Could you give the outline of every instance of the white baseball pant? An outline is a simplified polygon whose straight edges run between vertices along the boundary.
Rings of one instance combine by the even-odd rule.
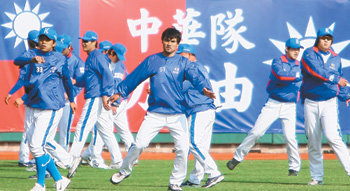
[[[68,151],[70,138],[70,131],[72,123],[74,118],[74,114],[73,114],[71,109],[69,100],[68,99],[65,103],[65,105],[63,108],[63,112],[62,117],[58,125],[59,133],[59,143],[64,149]]]
[[[350,177],[350,156],[349,151],[346,145],[343,141],[340,127],[338,121],[338,108],[337,97],[324,101],[313,101],[305,98],[304,108],[305,128],[308,140],[308,154],[309,158],[310,168],[311,177],[316,180],[323,181],[324,171],[323,165],[322,142],[322,130],[329,144],[337,156],[345,171]]]
[[[111,154],[112,162],[115,163],[122,161],[122,156],[117,142],[113,132],[112,114],[111,111],[105,110],[103,106],[101,97],[97,97],[95,98],[90,98],[85,100],[85,104],[79,121],[76,130],[73,143],[71,147],[70,154],[76,157],[80,156],[86,140],[89,133],[96,124],[97,130],[108,149]]]
[[[146,148],[154,137],[155,137],[164,126],[168,127],[170,133],[174,140],[174,142],[176,153],[173,170],[169,180],[170,184],[175,184],[180,185],[186,177],[187,171],[187,165],[189,146],[189,142],[188,129],[186,117],[184,114],[164,114],[149,112],[148,111],[139,130],[136,138],[136,142],[132,145],[123,161],[120,172],[124,174],[130,174],[132,171],[133,165],[140,155],[144,148]]]
[[[212,131],[213,125],[215,121],[215,110],[211,109],[204,111],[198,112],[193,114],[188,117],[188,121],[190,136],[190,150],[195,158],[194,164],[194,168],[190,175],[189,181],[196,184],[200,184],[200,183],[204,176],[204,173],[208,174],[208,178],[212,178],[220,175],[221,174],[218,170],[218,168],[215,162],[209,153],[211,141]]]
[[[31,126],[30,121],[28,118],[31,118],[29,117],[33,115],[31,113],[33,110],[27,108],[29,107],[25,106],[25,112],[24,127],[24,131],[22,135],[22,139],[20,144],[19,157],[19,162],[24,163],[26,163],[30,161],[29,159],[30,155],[29,147],[28,142],[27,135],[29,127]]]
[[[98,132],[97,127],[96,125],[95,125],[92,131],[92,138],[87,149],[83,152],[82,156],[83,158],[87,158],[90,157],[92,161],[95,161],[100,164],[104,163],[104,158],[103,160],[102,154],[104,143],[101,137]]]
[[[117,113],[114,115],[113,116],[113,123],[115,124],[117,131],[117,132],[120,136],[121,139],[124,143],[124,145],[127,152],[134,141],[135,143],[134,138],[129,128],[129,126],[127,114],[127,101],[125,100],[123,100],[117,109]]]
[[[286,143],[288,158],[289,170],[299,171],[301,164],[300,156],[298,150],[298,144],[295,131],[296,125],[296,104],[293,102],[280,102],[276,100],[269,98],[267,102],[263,108],[254,126],[248,134],[248,135],[239,146],[236,151],[234,155],[234,159],[238,161],[243,161],[245,157],[256,143],[260,137],[264,135],[267,130],[274,121],[278,119],[282,122],[283,130]]]

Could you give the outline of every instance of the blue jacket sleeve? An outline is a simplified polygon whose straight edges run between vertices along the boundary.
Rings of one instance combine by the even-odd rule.
[[[148,78],[152,74],[152,70],[150,67],[148,58],[146,58],[141,64],[122,81],[118,84],[117,91],[116,93],[120,93],[123,98],[125,98],[142,82]]]
[[[111,96],[113,92],[113,88],[114,82],[112,74],[109,68],[109,64],[105,57],[101,56],[97,56],[99,57],[96,57],[96,64],[95,62],[98,72],[99,72],[101,77],[102,77],[102,96]]]
[[[68,65],[66,61],[62,68],[62,78],[64,87],[67,94],[70,102],[74,102],[74,91],[73,86],[69,72]]]
[[[13,95],[16,92],[21,88],[24,86],[24,80],[26,73],[26,71],[23,67],[22,69],[21,67],[20,72],[18,79],[16,83],[10,91],[9,94]]]
[[[326,82],[334,84],[337,84],[340,78],[339,79],[340,76],[331,71],[328,70],[320,65],[320,61],[317,57],[317,55],[312,49],[308,49],[303,53],[302,62],[302,66],[305,70],[308,73],[316,78],[320,79]]]
[[[208,73],[202,69],[201,70],[199,65],[195,63],[191,63],[188,59],[184,58],[186,63],[185,70],[185,79],[189,80],[191,82],[195,89],[202,93],[204,88],[206,88],[210,90],[212,90],[212,88],[211,84],[209,80]]]
[[[338,85],[339,88],[339,92],[337,96],[339,99],[340,100],[345,102],[346,101],[350,99],[350,87],[342,87]]]
[[[20,67],[21,68],[27,64],[31,63],[31,59],[34,57],[34,53],[33,55],[32,51],[29,51],[25,52],[20,56],[14,59],[14,64]]]

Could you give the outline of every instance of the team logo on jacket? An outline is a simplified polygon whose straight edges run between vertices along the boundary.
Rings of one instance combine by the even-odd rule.
[[[304,50],[310,47],[314,46],[316,38],[317,38],[317,30],[315,27],[312,16],[310,16],[309,19],[306,31],[304,36],[302,36],[300,32],[296,29],[288,22],[286,22],[289,34],[289,38],[296,38],[300,40],[300,44],[304,47],[304,49],[300,49],[299,57],[296,59],[301,60]],[[347,47],[350,42],[350,40],[346,40],[337,43],[333,43],[332,47],[336,53],[340,53],[343,49]],[[285,53],[285,42],[283,41],[273,39],[269,38],[270,42],[283,54]],[[342,66],[343,68],[350,67],[350,60],[342,58],[341,57]],[[329,29],[333,31],[334,31],[335,26],[335,22],[334,22],[327,28]],[[264,64],[271,65],[273,60],[272,58],[271,60],[267,60],[263,62]]]
[[[54,66],[50,68],[50,72],[53,73],[56,71],[56,67]]]
[[[175,67],[173,71],[174,74],[179,74],[180,69],[177,67]]]

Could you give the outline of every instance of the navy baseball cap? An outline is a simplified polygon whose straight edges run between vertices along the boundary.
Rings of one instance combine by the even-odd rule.
[[[287,40],[285,45],[286,47],[295,48],[303,48],[305,47],[301,46],[299,39],[295,38],[291,38]]]
[[[178,48],[178,49],[177,53],[179,54],[185,52],[190,53],[194,55],[195,55],[195,51],[193,46],[189,44],[180,44]]]
[[[39,35],[37,36],[41,37],[39,36],[44,35],[48,37],[49,39],[57,41],[57,35],[56,31],[52,28],[46,27],[47,28],[43,28],[39,31]]]
[[[68,35],[64,34],[59,36],[58,35],[57,41],[60,41],[61,42],[64,49],[69,48],[67,47],[71,46],[72,38]]]
[[[112,44],[111,49],[113,49],[115,51],[119,59],[119,60],[124,61],[125,59],[125,54],[127,50],[125,46],[123,44],[117,43],[113,45]]]
[[[97,39],[98,36],[96,32],[92,31],[86,31],[86,32],[83,37],[79,37],[79,39],[82,39],[86,41],[97,41],[98,37]]]
[[[39,43],[38,35],[39,37],[39,31],[37,30],[32,30],[28,33],[28,37],[27,40],[31,40],[37,43]]]
[[[327,28],[323,28],[319,29],[317,33],[317,37],[326,36],[327,35],[333,37],[333,31],[331,29]]]
[[[112,45],[113,44],[109,41],[103,41],[99,43],[99,49],[103,51],[106,50],[110,49]]]

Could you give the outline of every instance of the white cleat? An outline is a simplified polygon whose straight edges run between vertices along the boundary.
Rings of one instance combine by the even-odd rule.
[[[44,186],[39,185],[41,184],[35,183],[35,186],[30,190],[33,191],[46,191],[46,187]]]
[[[73,160],[72,164],[69,169],[68,175],[67,176],[68,178],[72,178],[75,174],[77,170],[77,169],[79,166],[82,158],[80,157],[75,157]]]
[[[317,179],[313,179],[307,184],[313,186],[319,185],[323,185],[324,184],[323,181],[315,180]]]
[[[130,175],[125,175],[120,172],[114,174],[113,175],[110,180],[112,182],[110,183],[117,184],[118,184],[123,180],[129,177],[131,175],[129,174]]]
[[[55,183],[56,191],[65,191],[68,187],[71,181],[71,180],[63,176],[62,175],[62,179],[56,182]]]
[[[89,165],[94,168],[107,169],[112,169],[110,167],[103,162],[101,163],[96,160],[91,160],[93,161],[90,161]]]

